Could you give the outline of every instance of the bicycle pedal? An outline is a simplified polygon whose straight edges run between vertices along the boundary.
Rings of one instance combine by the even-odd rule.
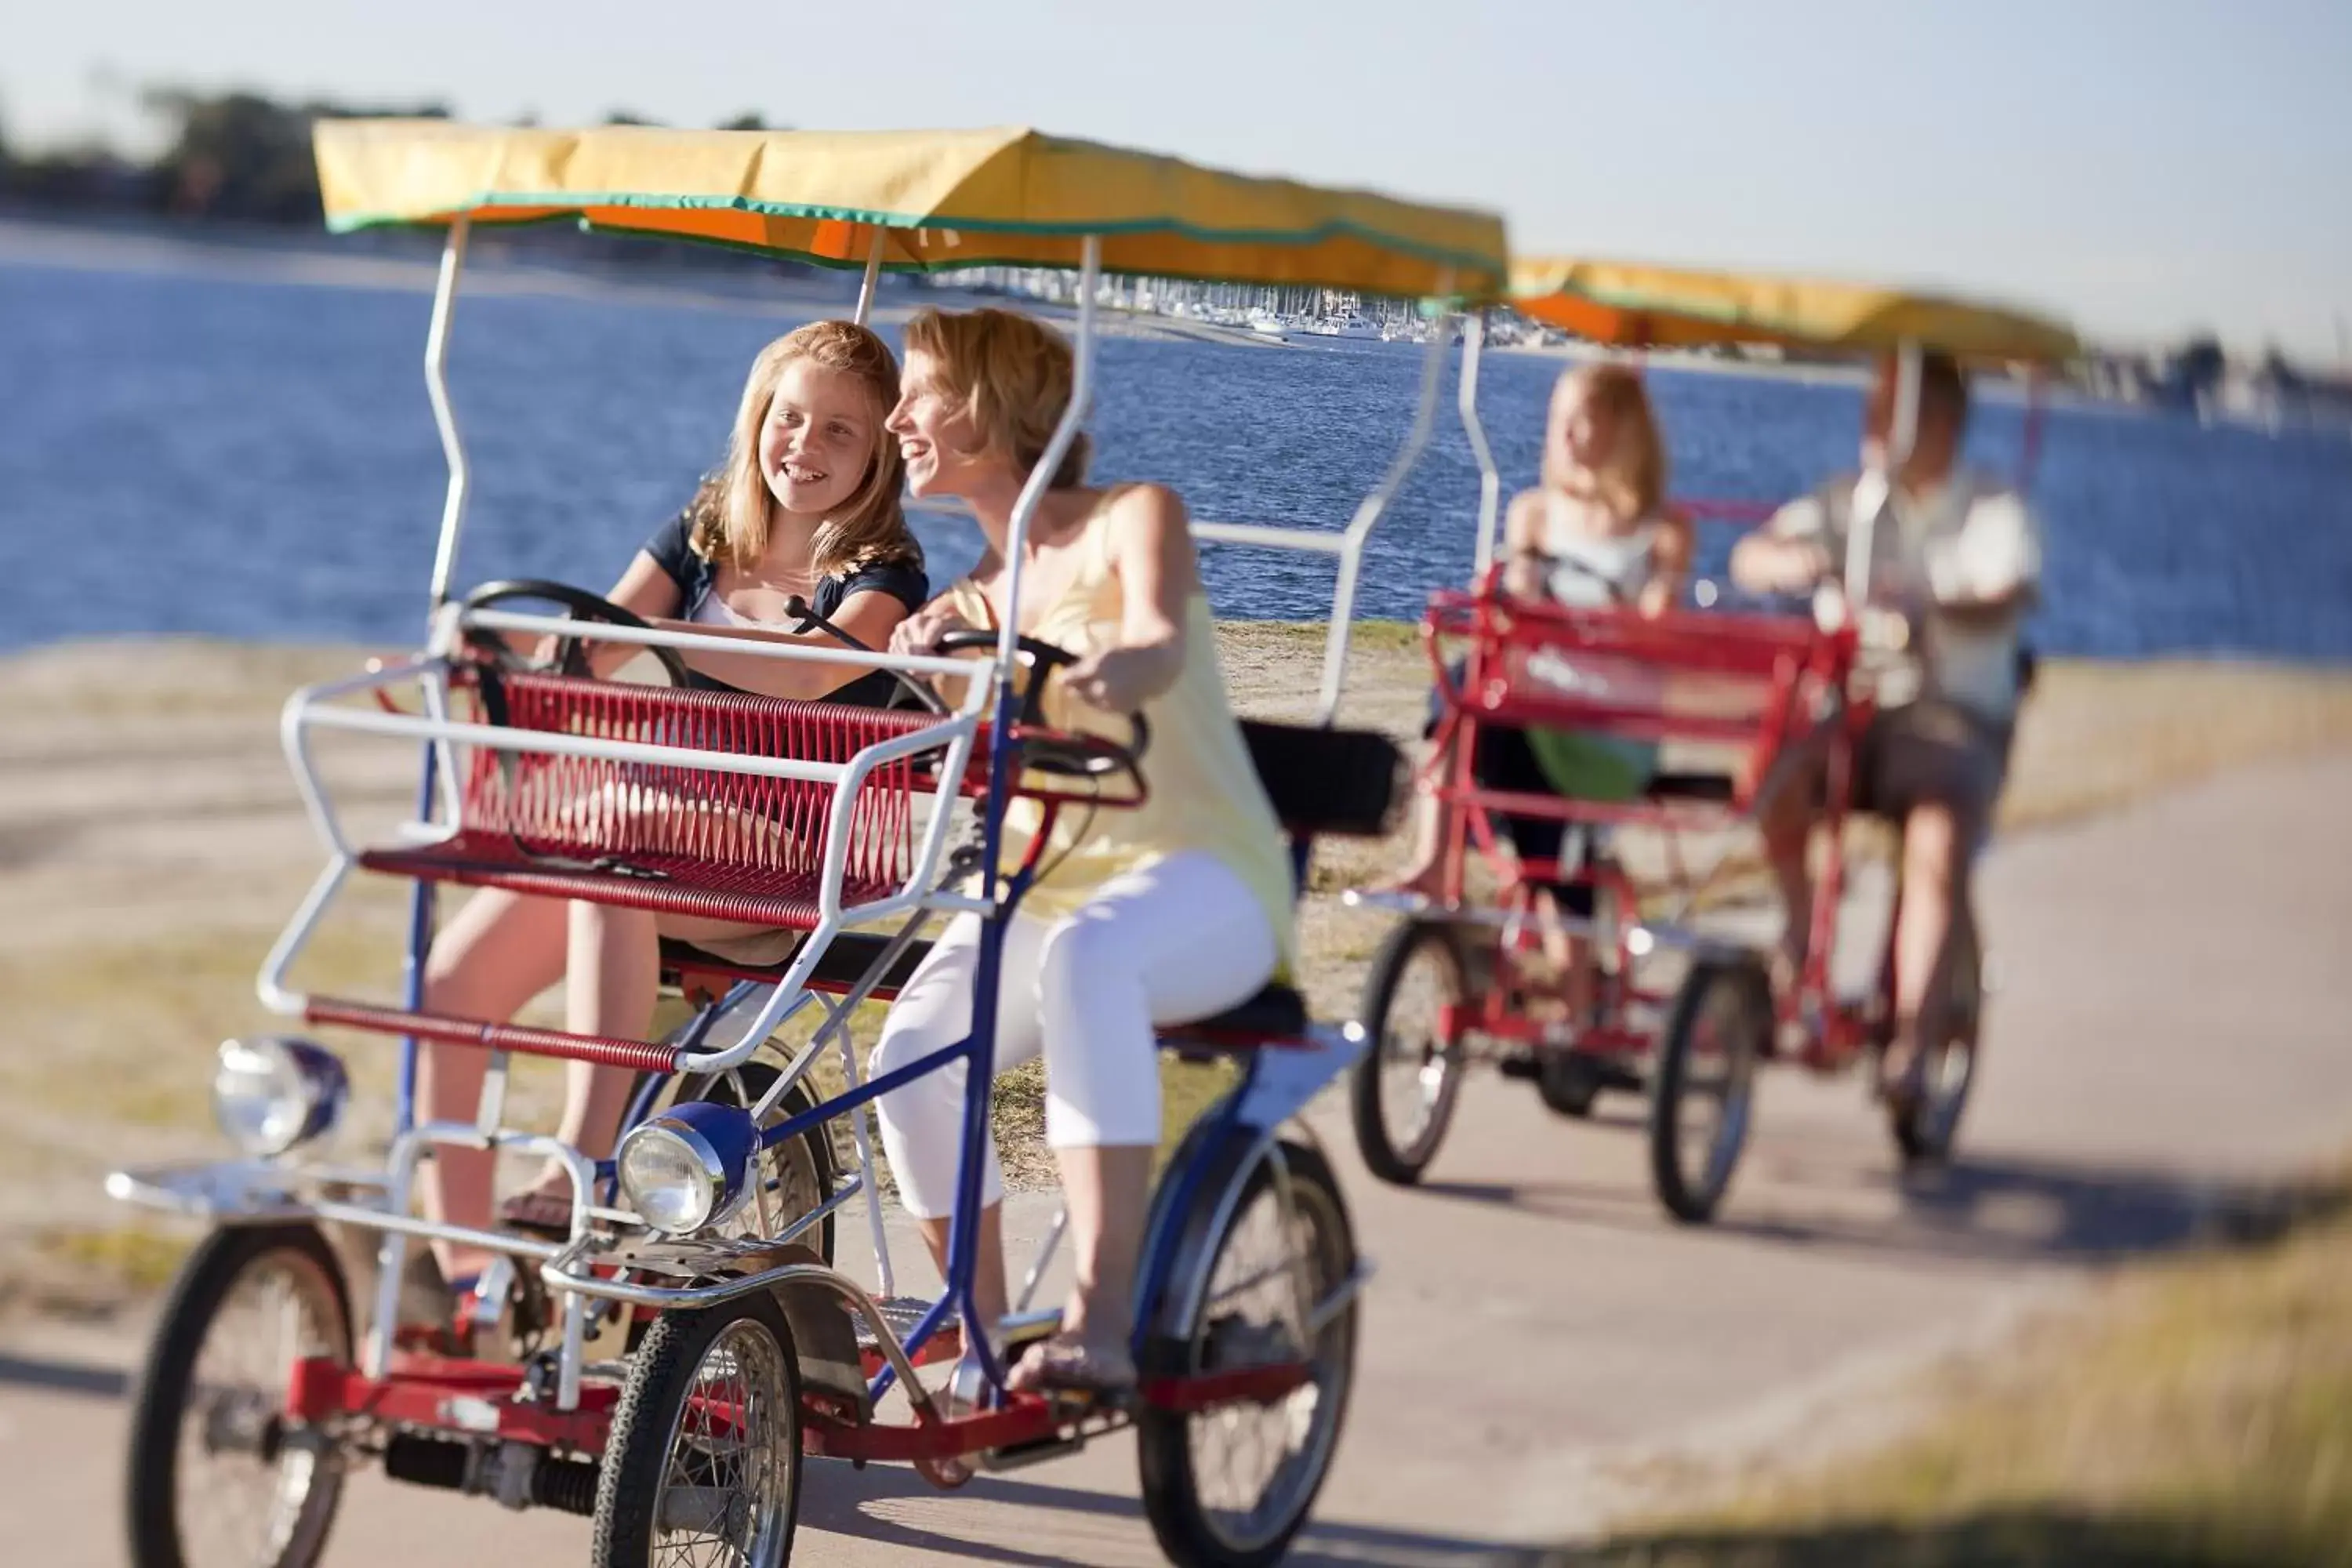
[[[983,1451],[978,1455],[976,1468],[994,1474],[1014,1470],[1077,1452],[1085,1446],[1087,1439],[1084,1432],[1074,1429],[1027,1443]]]
[[[903,1342],[932,1308],[934,1302],[919,1297],[889,1297],[875,1301],[877,1313],[896,1339]],[[861,1347],[877,1346],[880,1341],[864,1313],[854,1314],[854,1331]],[[960,1317],[951,1310],[940,1324],[940,1331],[960,1329]]]

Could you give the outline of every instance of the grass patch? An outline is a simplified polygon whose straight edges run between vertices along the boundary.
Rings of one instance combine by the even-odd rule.
[[[46,1263],[58,1268],[95,1274],[129,1290],[143,1293],[159,1289],[169,1283],[192,1247],[189,1236],[168,1234],[136,1222],[104,1230],[46,1231],[35,1238],[34,1251]]]
[[[1999,1357],[1941,1374],[1929,1387],[1937,1412],[1916,1430],[1874,1453],[1804,1474],[1755,1479],[1720,1507],[1696,1516],[1654,1521],[1590,1551],[1557,1555],[1557,1564],[1645,1564],[1652,1568],[1804,1568],[1831,1563],[1899,1563],[1914,1568],[1991,1564],[2261,1564],[2279,1568],[2352,1563],[2352,1224],[2341,1185],[2281,1239],[2202,1250],[2129,1268],[2103,1286],[2089,1310],[2036,1327]]]

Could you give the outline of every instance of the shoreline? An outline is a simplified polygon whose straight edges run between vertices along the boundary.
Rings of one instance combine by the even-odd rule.
[[[0,208],[0,265],[108,273],[202,277],[222,281],[432,294],[437,274],[439,247],[402,232],[341,237],[320,232],[176,229],[159,220],[104,224]],[[538,254],[500,255],[495,229],[476,238],[460,294],[562,298],[806,320],[853,306],[858,274],[844,269],[834,285],[823,279],[670,268],[650,260],[639,266],[557,263]],[[1660,348],[1632,356],[1658,370],[1802,385],[1863,385],[1870,374],[1861,365],[1760,362]],[[1335,352],[1337,341],[1273,341],[1241,328],[1108,307],[1097,316],[1105,336],[1263,350]],[[907,275],[886,276],[872,315],[877,323],[896,325],[919,308],[1008,304],[1059,325],[1075,321],[1075,307],[1050,301],[928,286]],[[2042,390],[2046,407],[2152,418],[2162,412],[2058,385]],[[1490,353],[1573,362],[1629,357],[1627,351],[1590,343],[1487,345]],[[2003,403],[2023,401],[2023,383],[1990,373],[1978,380],[1985,394]]]

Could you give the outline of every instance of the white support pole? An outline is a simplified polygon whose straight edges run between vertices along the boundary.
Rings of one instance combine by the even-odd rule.
[[[469,490],[470,468],[457,428],[446,378],[446,348],[457,281],[462,268],[469,227],[469,217],[460,213],[450,225],[441,259],[425,358],[425,380],[448,473],[441,526],[431,583],[431,612],[436,614],[447,600]]]
[[[876,301],[887,228],[876,224],[865,267],[853,319],[856,325],[870,326],[872,310]]]
[[[1844,584],[1846,602],[1856,613],[1867,602],[1876,527],[1882,510],[1892,506],[1897,477],[1915,448],[1917,434],[1923,356],[1918,342],[1905,340],[1897,353],[1895,395],[1878,484],[1872,487],[1873,505],[1859,505],[1863,492],[1858,491],[1849,532]]]
[[[1096,350],[1096,300],[1100,271],[1100,240],[1091,234],[1083,239],[1077,304],[1077,336],[1071,397],[1045,447],[1024,484],[1010,519],[1007,540],[1005,609],[998,640],[999,679],[1009,686],[1014,678],[1025,539],[1031,521],[1086,418],[1090,405]]]
[[[1425,448],[1431,435],[1446,353],[1450,345],[1449,315],[1437,320],[1425,352],[1415,423],[1381,480],[1360,502],[1347,529],[1339,570],[1316,724],[1328,727],[1335,718],[1340,700],[1355,596],[1364,548],[1370,533]]]
[[[1480,310],[1465,321],[1464,357],[1456,403],[1462,424],[1480,472],[1480,494],[1474,576],[1483,576],[1493,557],[1499,510],[1499,474],[1476,409],[1477,390],[1486,313]]]

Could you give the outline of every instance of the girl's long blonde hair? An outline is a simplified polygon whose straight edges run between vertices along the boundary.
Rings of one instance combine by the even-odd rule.
[[[1025,314],[985,307],[958,313],[924,309],[908,321],[904,336],[908,353],[921,353],[936,362],[943,393],[963,405],[988,455],[1002,458],[1024,479],[1042,457],[1070,399],[1074,384],[1074,357],[1068,343],[1057,333]],[[1078,433],[1052,478],[1051,489],[1070,489],[1084,482],[1090,447],[1087,435]]]
[[[842,512],[823,521],[812,544],[812,570],[817,577],[840,575],[862,567],[887,563],[920,566],[921,548],[906,524],[901,504],[903,462],[895,438],[884,426],[899,395],[899,366],[885,342],[865,327],[841,321],[820,321],[804,325],[770,342],[755,360],[744,385],[723,467],[705,479],[691,504],[690,544],[705,559],[747,571],[767,552],[774,499],[761,467],[760,440],[780,378],[787,366],[803,358],[854,376],[872,396],[872,448],[863,481]]]
[[[1613,432],[1609,458],[1596,477],[1602,499],[1631,521],[1654,515],[1665,497],[1670,467],[1659,426],[1642,376],[1630,365],[1601,362],[1565,372],[1554,387],[1553,409],[1569,385],[1580,384],[1591,405],[1609,421]],[[1549,489],[1567,488],[1557,440],[1548,432],[1542,457],[1542,483]]]

